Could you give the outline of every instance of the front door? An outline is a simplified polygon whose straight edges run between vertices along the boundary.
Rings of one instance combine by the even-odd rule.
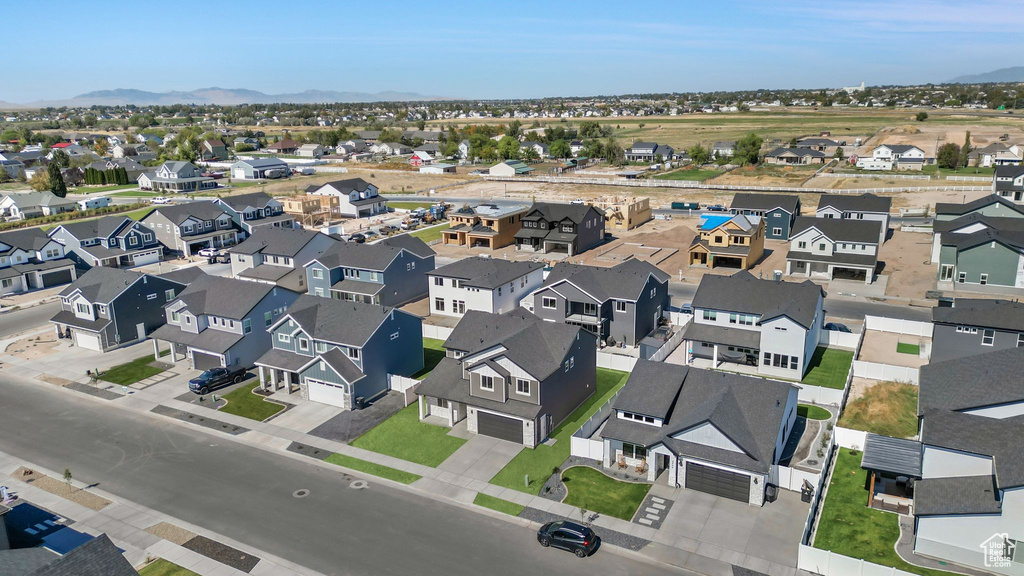
[[[138,337],[139,340],[145,340],[146,336],[146,332],[145,323],[139,323],[136,325]]]

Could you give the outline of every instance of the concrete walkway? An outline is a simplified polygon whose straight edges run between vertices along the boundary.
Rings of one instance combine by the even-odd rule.
[[[524,449],[522,445],[483,435],[473,435],[462,446],[437,467],[441,470],[466,476],[487,482],[499,472],[518,454]]]

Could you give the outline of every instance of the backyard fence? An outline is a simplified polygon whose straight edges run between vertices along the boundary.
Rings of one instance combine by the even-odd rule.
[[[603,460],[603,440],[596,440],[591,438],[611,415],[613,411],[612,407],[621,393],[621,388],[571,436],[571,455],[596,460]]]
[[[812,385],[805,385],[798,383],[793,384],[799,388],[798,399],[801,403],[808,403],[840,406],[844,400],[845,394],[843,389],[835,389]]]
[[[840,427],[836,426],[833,433],[837,444],[844,448],[861,450],[865,447],[867,432]]]
[[[683,340],[683,333],[684,331],[680,325],[676,330],[650,358],[651,361],[662,362],[666,360],[669,355],[676,350]],[[689,316],[686,317],[686,322],[689,322]]]
[[[826,576],[917,576],[912,573],[862,560],[801,544],[798,553],[798,569]]]
[[[388,374],[388,383],[391,390],[402,393],[404,398],[404,405],[407,406],[416,400],[415,388],[422,381],[398,375]]]
[[[899,227],[902,232],[915,233],[933,233],[933,227],[929,225],[910,225],[904,224]]]
[[[856,349],[862,335],[855,333],[847,333],[830,330],[821,330],[819,337],[819,345],[829,347]]]
[[[773,482],[780,488],[792,491],[801,491],[805,479],[812,486],[818,486],[822,472],[816,473],[784,466],[776,466],[775,469],[776,476]]]
[[[919,174],[912,175],[908,174],[891,174],[859,173],[834,172],[830,173],[823,173],[814,175],[818,177],[853,178],[858,179],[889,179],[912,180],[930,180],[933,178],[929,175]]]
[[[992,182],[993,177],[979,176],[959,176],[949,175],[951,176],[946,176],[946,180],[953,181],[978,182]]]
[[[430,338],[440,340],[445,340],[450,336],[454,329],[447,327],[428,324],[422,324],[422,336],[425,338]]]
[[[610,353],[599,350],[597,352],[597,367],[602,368],[628,372],[632,371],[638,359],[634,357]]]
[[[853,371],[855,377],[864,378],[873,380],[902,382],[917,385],[919,384],[919,369],[915,368],[891,365],[880,363],[858,360],[853,361]]]
[[[933,324],[929,322],[923,322],[874,316],[869,315],[865,317],[865,330],[872,330],[924,337],[931,337]]]
[[[348,169],[344,167],[326,166],[314,166],[314,170],[318,173],[341,173],[343,174],[348,173]]]

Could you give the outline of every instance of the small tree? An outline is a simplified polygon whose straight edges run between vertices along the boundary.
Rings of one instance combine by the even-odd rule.
[[[698,144],[689,148],[687,151],[692,163],[699,166],[705,164],[710,159],[710,153],[707,148],[706,148]]]
[[[917,113],[916,118],[917,122],[924,122],[928,117],[928,113],[923,111]]]
[[[754,133],[750,133],[739,140],[736,145],[734,157],[734,160],[738,161],[740,165],[753,165],[758,163],[762,141],[761,137]]]
[[[63,475],[64,480],[66,483],[70,492],[72,479],[72,474],[69,468],[65,468]]]
[[[972,149],[971,142],[971,135],[970,130],[966,132],[965,140],[963,145],[960,149],[960,158],[959,165],[962,167],[967,167],[968,163],[968,156]]]
[[[34,190],[40,192],[50,190],[50,183],[48,173],[49,171],[37,170],[28,182],[29,186]]]
[[[835,152],[834,154],[834,158],[840,161],[844,160],[844,151],[842,147],[837,147]]]
[[[954,143],[946,143],[939,147],[936,157],[937,164],[940,168],[955,169],[959,168],[960,164],[961,150],[960,146]]]
[[[797,137],[793,137],[789,142],[788,147],[793,148],[797,147],[798,143]]]
[[[560,139],[552,142],[549,147],[549,153],[556,158],[566,158],[571,156],[571,149],[569,143],[562,139]]]

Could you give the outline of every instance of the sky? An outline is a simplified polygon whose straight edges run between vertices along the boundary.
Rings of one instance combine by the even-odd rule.
[[[641,3],[622,2],[462,1],[423,2],[266,0],[98,1],[87,10],[79,0],[48,0],[47,11],[64,16],[43,18],[35,2],[12,2],[3,9],[4,65],[0,80],[0,101],[21,103],[68,98],[94,90],[129,88],[158,92],[212,87],[253,89],[272,94],[312,89],[368,92],[397,91],[452,98],[489,99],[774,88],[807,88],[940,82],[959,75],[1024,64],[1024,4],[1017,0],[920,0],[836,2],[816,0]]]

